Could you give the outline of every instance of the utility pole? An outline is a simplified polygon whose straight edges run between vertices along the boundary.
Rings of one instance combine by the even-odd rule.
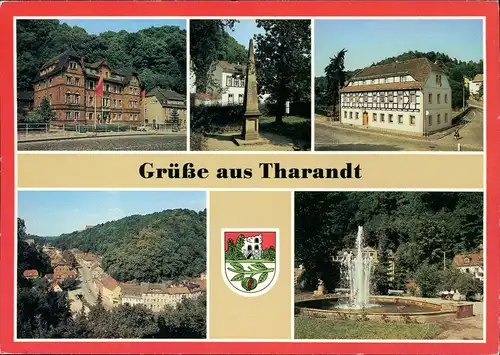
[[[446,270],[446,259],[445,255],[446,257],[446,252],[443,252],[443,270]]]

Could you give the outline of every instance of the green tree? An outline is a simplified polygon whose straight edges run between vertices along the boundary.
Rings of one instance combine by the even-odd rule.
[[[326,95],[328,104],[333,106],[333,111],[335,114],[337,105],[340,105],[340,94],[339,90],[343,88],[346,78],[345,68],[344,64],[347,51],[346,49],[343,49],[330,58],[330,62],[325,69],[325,73],[327,84],[325,95]]]
[[[480,87],[477,94],[478,97],[481,98],[483,97],[484,93],[483,94],[484,88],[483,83],[481,83]]]
[[[436,297],[438,292],[441,291],[439,287],[441,283],[440,271],[438,265],[431,265],[427,263],[423,263],[416,271],[415,274],[417,286],[420,288],[421,294],[424,297]]]
[[[266,260],[275,261],[276,259],[276,251],[274,247],[272,246],[270,246],[270,247],[264,250],[263,251],[262,255],[262,259]]]
[[[211,75],[211,69],[214,62],[220,58],[220,54],[227,40],[225,34],[225,30],[233,28],[235,20],[190,20],[190,57],[192,64],[192,70],[195,76],[195,81],[197,92],[207,92],[214,84]]]
[[[378,262],[375,268],[374,273],[374,288],[376,293],[380,295],[387,295],[390,287],[388,272],[389,267],[387,238],[383,233],[379,239],[379,246],[377,255],[378,257]]]
[[[52,109],[49,100],[45,97],[41,102],[40,106],[36,108],[28,113],[28,123],[50,123],[50,121],[55,120],[56,116],[55,112]]]
[[[256,62],[257,82],[260,93],[270,93],[270,99],[277,103],[276,123],[282,123],[285,112],[286,101],[310,101],[311,69],[310,63],[311,55],[311,21],[307,20],[256,20],[257,26],[264,29],[265,33],[255,35],[256,45],[255,58]]]
[[[179,114],[178,110],[174,108],[171,112],[171,116],[170,118],[173,124],[173,127],[175,131],[178,131],[180,128],[180,121]]]

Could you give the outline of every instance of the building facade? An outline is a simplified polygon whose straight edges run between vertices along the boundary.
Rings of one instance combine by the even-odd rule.
[[[166,90],[159,88],[155,88],[145,95],[145,107],[144,109],[146,117],[145,123],[155,127],[159,125],[176,125],[182,129],[186,128],[187,117],[186,102],[186,97],[172,90]]]
[[[146,283],[139,284],[126,284],[122,285],[121,300],[121,304],[138,305],[143,305],[153,311],[159,312],[166,306],[174,306],[185,298],[197,298],[202,292],[202,287],[198,286],[191,287],[185,286],[171,286],[161,283],[156,284]]]
[[[101,295],[103,302],[108,305],[113,306],[120,304],[121,291],[121,287],[119,283],[114,279],[110,276],[105,276],[100,279],[95,279],[95,285]]]
[[[469,87],[468,87],[470,95],[478,95],[480,91],[480,89],[483,84],[483,74],[477,74],[471,81],[470,79],[468,83]]]
[[[439,66],[425,58],[410,60],[369,67],[362,70],[349,80],[348,85],[341,90],[341,100],[340,121],[344,124],[373,127],[401,131],[421,135],[425,135],[452,127],[451,89],[447,77]]]
[[[34,106],[39,107],[43,99],[47,99],[56,115],[55,123],[75,123],[90,124],[95,122],[102,123],[119,123],[142,124],[140,105],[140,84],[137,72],[130,70],[117,70],[109,66],[105,59],[94,63],[85,63],[83,57],[79,56],[74,50],[68,50],[44,64],[40,70],[34,85]],[[103,76],[103,97],[96,96],[96,88],[101,75]]]
[[[245,80],[244,76],[246,71],[246,66],[239,63],[232,63],[225,61],[218,61],[213,64],[211,70],[211,80],[213,87],[208,89],[206,93],[198,93],[195,83],[196,79],[195,74],[191,70],[190,79],[190,92],[194,100],[194,105],[214,105],[216,104],[224,106],[233,105],[243,105],[245,86]]]
[[[455,255],[453,261],[453,265],[457,268],[462,272],[471,274],[475,278],[481,281],[484,281],[484,268],[483,255],[482,251],[478,252],[459,254]]]

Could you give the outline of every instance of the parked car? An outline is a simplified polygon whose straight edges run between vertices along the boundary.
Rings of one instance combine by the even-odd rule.
[[[151,127],[149,126],[144,126],[144,125],[139,127],[138,126],[137,131],[147,131],[151,130]]]

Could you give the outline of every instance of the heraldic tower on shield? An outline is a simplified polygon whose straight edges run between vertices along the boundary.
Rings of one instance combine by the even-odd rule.
[[[224,251],[223,266],[223,276],[227,285],[235,292],[243,296],[257,296],[265,293],[272,288],[276,280],[278,273],[278,252],[277,247],[279,234],[277,229],[256,229],[251,231],[247,229],[231,229],[233,230],[224,229],[222,234],[223,238]]]

